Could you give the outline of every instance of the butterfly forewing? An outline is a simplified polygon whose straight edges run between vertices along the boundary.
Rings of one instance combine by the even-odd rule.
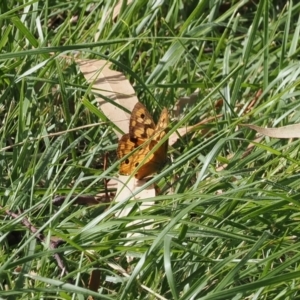
[[[151,137],[153,135],[155,128],[155,124],[151,116],[144,105],[139,102],[135,105],[131,115],[129,127],[129,131],[130,137],[135,138],[137,138],[142,145],[142,139],[144,141]]]

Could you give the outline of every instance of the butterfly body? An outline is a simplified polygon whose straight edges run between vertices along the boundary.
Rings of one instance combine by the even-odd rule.
[[[120,163],[120,174],[125,175],[130,175],[134,173],[137,179],[141,179],[154,173],[161,169],[167,158],[168,141],[166,141],[151,153],[150,153],[153,148],[158,145],[161,139],[165,136],[169,120],[168,116],[168,112],[166,108],[163,109],[157,124],[155,124],[150,114],[145,107],[145,106],[138,102],[133,109],[130,120],[129,129],[129,133],[122,136],[119,142],[117,152],[119,160],[120,159],[132,152],[133,153]]]

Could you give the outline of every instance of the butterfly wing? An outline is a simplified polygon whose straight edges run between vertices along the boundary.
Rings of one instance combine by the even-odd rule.
[[[146,141],[151,137],[152,137],[155,130],[155,124],[152,117],[144,105],[139,102],[134,106],[134,108],[131,115],[129,126],[129,134],[131,138],[137,139],[139,145],[143,144]]]
[[[132,111],[129,123],[129,133],[122,136],[119,142],[117,151],[118,159],[122,158],[131,152],[140,145],[145,144],[138,150],[126,159],[121,162],[120,167],[120,174],[126,175],[130,175],[143,159],[149,151],[146,143],[153,134],[155,129],[155,124],[150,114],[144,105],[139,102],[134,106]]]
[[[150,144],[144,146],[132,153],[137,147],[139,147],[137,142],[135,139],[131,138],[129,134],[124,134],[121,138],[118,145],[117,151],[117,155],[119,159],[123,158],[127,155],[131,153],[127,158],[121,161],[119,169],[119,173],[122,175],[131,175],[141,162],[143,166],[139,169],[135,175],[136,178],[141,179],[157,171],[157,167],[153,164],[147,164],[155,156],[152,153],[148,158],[147,155],[150,152],[149,147]]]
[[[129,134],[124,134],[119,141],[117,151],[117,155],[119,159],[121,159],[125,156],[133,151],[137,146],[135,140],[130,138]],[[130,175],[132,171],[132,165],[133,155],[131,155],[120,163],[120,171],[119,171],[121,175]]]
[[[167,108],[164,108],[161,114],[150,141],[149,142],[143,152],[138,152],[133,162],[136,168],[138,164],[142,162],[142,166],[138,170],[135,176],[137,179],[141,179],[150,175],[156,172],[162,168],[167,160],[168,140],[166,141],[156,150],[149,156],[148,154],[160,141],[167,133],[167,128],[169,121]],[[146,160],[144,158],[150,156]]]
[[[169,119],[168,112],[166,108],[165,107],[161,113],[161,114],[155,129],[155,133],[154,140],[157,144],[167,133],[167,128],[169,124]],[[161,162],[165,162],[167,158],[168,143],[167,139],[158,149],[154,154],[156,162],[158,160]],[[150,148],[151,149],[154,147]]]
[[[168,141],[164,142],[157,150],[149,155],[149,153],[159,142],[165,135],[169,120],[168,117],[168,112],[166,108],[163,109],[158,122],[156,126],[151,116],[145,107],[145,106],[138,102],[133,109],[130,120],[129,133],[122,136],[119,142],[117,152],[118,158],[120,159],[130,153],[135,149],[140,146],[133,154],[121,162],[120,167],[120,174],[125,175],[131,175],[138,166],[142,164],[135,174],[136,179],[141,179],[158,171],[165,163],[167,156]]]

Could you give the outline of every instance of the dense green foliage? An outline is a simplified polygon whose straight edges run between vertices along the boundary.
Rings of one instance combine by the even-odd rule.
[[[299,140],[263,138],[253,145],[256,133],[238,124],[251,123],[261,126],[277,127],[300,122],[299,61],[300,4],[263,1],[152,1],[136,0],[128,5],[124,3],[118,16],[112,16],[116,1],[83,1],[38,0],[26,1],[8,0],[0,2],[0,152],[0,193],[1,197],[0,250],[0,297],[7,299],[84,299],[91,294],[107,299],[293,299],[299,298],[300,270],[298,209],[299,201]],[[96,105],[94,96],[74,61],[66,57],[75,55],[80,58],[106,59],[132,83],[139,98],[156,116],[164,105],[171,111],[178,99],[199,90],[196,101],[177,118],[172,118],[171,134],[179,128],[210,118],[198,131],[182,138],[169,149],[170,163],[152,180],[162,189],[154,205],[143,212],[143,217],[152,228],[145,231],[142,224],[126,225],[141,216],[136,204],[127,218],[115,218],[113,202],[107,211],[103,204],[92,206],[73,205],[69,198],[60,208],[51,205],[55,195],[96,194],[104,191],[105,179],[117,177],[118,169],[116,154],[117,139],[108,120],[89,108]],[[92,293],[86,288],[89,275],[94,268],[100,270],[100,290]],[[45,243],[40,243],[32,232],[21,223],[24,216],[45,236]],[[69,274],[61,272],[54,257],[54,252],[62,255]],[[57,236],[66,242],[55,249],[49,247],[51,236]],[[17,213],[19,217],[13,218],[7,215],[6,210]],[[135,257],[129,264],[126,257],[129,252]],[[131,239],[127,233],[144,233]],[[100,121],[102,126],[86,126]],[[103,165],[105,156],[108,168]]]

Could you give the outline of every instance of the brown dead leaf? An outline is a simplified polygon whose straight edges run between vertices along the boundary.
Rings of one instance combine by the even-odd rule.
[[[135,191],[139,189],[140,187],[146,183],[146,180],[138,180],[134,177],[119,175],[119,181],[117,191],[117,195],[115,199],[116,202],[119,202],[133,195]],[[139,194],[135,195],[135,199],[146,199],[150,198],[155,197],[155,190],[153,187],[149,187],[149,188],[142,190]],[[130,205],[121,211],[119,211],[115,214],[118,216],[121,217],[128,215],[128,214],[132,207],[132,205]],[[143,202],[139,207],[140,210],[143,210],[149,207],[155,203],[151,201],[149,202]]]
[[[111,63],[104,60],[79,60],[78,62],[81,71],[89,83],[92,84],[92,91],[100,92],[103,95],[118,103],[120,105],[125,107],[131,112],[133,108],[138,101],[134,90],[129,82],[123,74],[119,72],[111,70],[109,67]],[[128,132],[130,114],[128,114],[111,103],[98,96],[97,100],[104,114],[121,129],[125,132]],[[127,191],[132,191],[144,182],[140,180],[138,184],[132,178],[128,183],[129,176],[121,176],[118,178],[124,182],[118,184],[118,189],[116,201],[128,197]],[[153,187],[153,194],[145,196],[148,197],[155,196],[155,191]],[[123,186],[126,182],[126,188],[122,189]],[[122,136],[117,132],[116,132],[119,138]],[[119,194],[119,188],[123,190]],[[138,195],[143,199],[144,195]]]
[[[121,106],[126,108],[131,112],[134,106],[138,101],[133,88],[130,83],[122,73],[110,69],[111,62],[103,60],[77,60],[80,69],[88,83],[92,84],[92,91],[109,98],[117,103]],[[109,119],[124,132],[128,132],[130,114],[108,102],[99,95],[96,99],[98,102],[103,112],[107,117]],[[120,138],[122,134],[116,131],[117,136]]]
[[[146,180],[138,180],[134,177],[119,175],[119,182],[118,186],[117,195],[115,199],[116,202],[119,202],[123,200],[132,196],[140,187],[146,183]],[[154,205],[155,201],[144,201],[139,206],[139,210],[141,219],[137,219],[126,226],[130,226],[134,224],[142,224],[150,221],[149,219],[143,220],[142,210],[146,209]],[[156,194],[155,189],[152,184],[151,186],[147,188],[142,190],[139,194],[135,195],[135,199],[146,199],[153,198]],[[115,213],[116,217],[123,217],[128,215],[132,208],[135,203],[134,199],[130,199],[132,201],[127,202],[126,206],[121,209]],[[127,234],[127,238],[129,241],[132,237],[142,235],[139,233],[134,234]],[[141,228],[141,229],[146,230],[152,228],[152,225],[148,225]],[[127,255],[127,261],[130,262],[132,261],[134,257]],[[124,245],[131,245],[131,242],[129,242]]]
[[[270,137],[277,138],[299,138],[300,136],[300,124],[296,124],[275,128],[263,128],[255,125],[247,124],[241,124],[241,126],[243,126],[256,130],[257,132]]]

